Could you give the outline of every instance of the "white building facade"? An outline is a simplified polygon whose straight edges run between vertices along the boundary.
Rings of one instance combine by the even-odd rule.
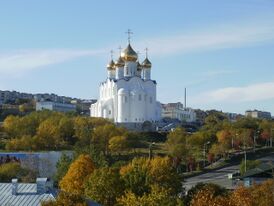
[[[53,102],[49,101],[44,101],[42,102],[36,102],[36,111],[48,110],[52,111],[65,112],[76,112],[76,105],[64,103]]]
[[[190,108],[185,108],[183,104],[180,102],[176,103],[172,103],[164,104],[162,106],[162,118],[178,119],[178,120],[186,122],[195,122],[196,120],[196,114],[194,110]]]
[[[99,97],[97,102],[91,105],[90,110],[91,117],[100,117],[107,118],[116,123],[142,123],[146,121],[155,122],[159,121],[161,117],[161,105],[157,100],[156,81],[151,79],[151,69],[152,65],[147,56],[141,65],[138,60],[138,56],[129,43],[127,47],[123,52],[115,63],[112,59],[107,66],[108,77],[106,81],[102,82],[99,89]]]

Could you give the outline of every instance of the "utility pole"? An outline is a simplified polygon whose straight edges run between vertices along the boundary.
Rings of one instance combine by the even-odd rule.
[[[186,101],[187,96],[186,92],[187,94],[187,89],[185,87],[184,100],[184,106],[185,110],[187,107],[186,103],[187,105],[187,99]]]
[[[257,135],[259,131],[258,130],[256,131],[255,132],[253,136],[253,151],[255,154],[256,144],[256,135]]]

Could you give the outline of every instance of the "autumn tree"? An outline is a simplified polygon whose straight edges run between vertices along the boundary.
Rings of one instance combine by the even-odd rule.
[[[118,169],[112,168],[99,168],[101,169],[96,169],[89,177],[85,185],[85,195],[89,198],[103,205],[107,206],[111,206],[115,204],[116,202],[116,198],[121,197],[124,191],[124,183],[120,176],[119,171]]]
[[[151,192],[145,194],[141,196],[137,196],[137,195],[129,191],[123,196],[119,198],[118,197],[118,201],[117,206],[157,206],[183,206],[183,205],[182,201],[178,198],[170,195],[169,191],[167,189],[156,186],[152,186]]]
[[[148,171],[149,177],[149,183],[152,185],[156,185],[159,187],[164,188],[168,191],[171,196],[173,195],[175,196],[182,192],[182,183],[183,179],[182,176],[177,173],[176,169],[172,166],[172,162],[171,161],[168,157],[155,157],[149,161],[149,173]]]
[[[103,126],[99,126],[94,129],[92,138],[92,142],[99,150],[103,151],[105,155],[108,155],[109,151],[109,141],[112,137],[119,136],[125,134],[126,131],[125,130],[121,128],[117,128],[114,124],[107,124]]]
[[[116,136],[112,137],[109,141],[109,149],[111,152],[115,152],[120,154],[120,152],[122,152],[128,149],[129,148],[128,141],[126,136]]]
[[[202,203],[200,202],[203,201],[203,203],[206,203],[206,201],[212,202],[215,201],[215,197],[218,196],[220,197],[228,195],[226,189],[218,185],[211,183],[198,183],[197,185],[193,187],[188,191],[187,195],[184,199],[184,202],[186,206],[189,206],[192,200],[196,203],[200,197],[201,198],[204,200],[202,200],[198,203]],[[193,202],[192,205],[194,204]],[[199,192],[199,196],[198,194]],[[210,205],[209,203],[208,205]],[[201,191],[203,192],[200,192]],[[210,193],[212,194],[209,194]]]
[[[135,195],[140,196],[151,191],[152,186],[157,186],[166,189],[169,193],[170,196],[175,196],[182,192],[182,178],[176,171],[168,157],[156,157],[151,160],[146,158],[137,158],[133,159],[131,163],[121,168],[120,173],[122,177],[125,182],[126,189],[134,193]]]
[[[37,136],[41,145],[46,149],[50,149],[53,148],[57,149],[59,145],[58,132],[58,127],[55,121],[54,122],[54,118],[49,118],[41,123],[38,128],[37,132]]]
[[[68,171],[59,184],[60,187],[63,191],[77,195],[85,194],[84,193],[84,184],[88,178],[88,177],[94,170],[94,164],[90,157],[87,155],[80,155],[70,166]]]
[[[91,124],[90,118],[84,117],[76,117],[74,120],[74,125],[75,137],[82,142],[84,143],[82,144],[90,144],[91,139],[92,135],[93,127],[94,129],[92,122]]]
[[[243,187],[245,186],[241,186],[237,188],[233,191],[233,192],[230,197],[230,205],[235,206],[252,206],[254,205],[254,201],[251,193],[248,188]]]
[[[3,125],[4,130],[11,138],[18,137],[20,133],[19,122],[20,118],[17,116],[9,115],[11,116],[9,116],[4,120]]]
[[[250,189],[251,193],[252,196],[254,201],[254,205],[267,206],[274,205],[274,179],[270,179],[272,180],[268,180],[260,184],[252,186]]]
[[[208,205],[220,206],[229,205],[229,199],[227,196],[217,195],[214,190],[213,188],[207,187],[209,188],[205,188],[197,192],[197,193],[193,198],[191,201],[190,206],[210,206]]]

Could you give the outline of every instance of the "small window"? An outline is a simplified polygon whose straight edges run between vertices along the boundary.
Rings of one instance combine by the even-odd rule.
[[[152,103],[152,97],[150,97],[150,103]]]
[[[127,96],[125,96],[124,101],[126,104],[127,102]]]
[[[139,101],[143,100],[142,99],[142,95],[140,93],[139,95]]]
[[[111,115],[111,110],[109,110],[109,115]]]

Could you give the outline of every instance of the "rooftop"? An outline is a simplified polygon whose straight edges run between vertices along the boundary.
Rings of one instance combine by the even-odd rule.
[[[41,201],[46,201],[53,200],[55,199],[52,193],[43,193],[41,194],[37,193],[37,184],[35,183],[18,183],[17,194],[15,195],[12,194],[12,183],[0,183],[0,205],[3,206],[37,206],[41,205]]]

